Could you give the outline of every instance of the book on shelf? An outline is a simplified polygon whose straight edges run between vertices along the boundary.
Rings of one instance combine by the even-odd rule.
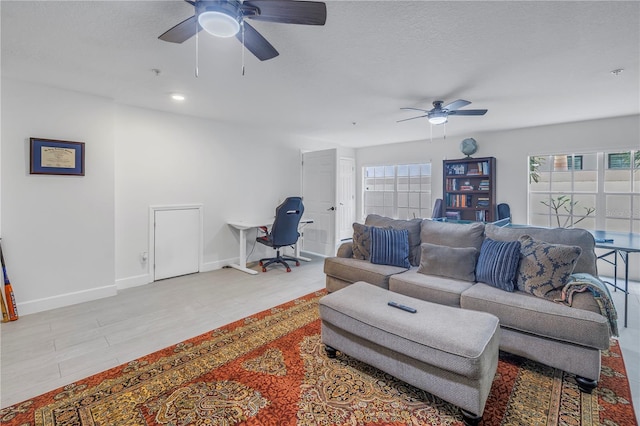
[[[461,187],[460,185],[460,190],[463,191],[471,191],[475,188],[471,185],[462,185]]]
[[[490,205],[490,201],[488,197],[478,197],[477,199],[476,206],[479,207],[487,207]]]
[[[446,202],[447,207],[472,207],[472,195],[452,194],[448,194]]]
[[[445,213],[445,217],[449,219],[459,220],[461,219],[461,215],[459,211],[446,211]]]
[[[448,175],[464,175],[467,173],[467,169],[464,163],[459,163],[457,164],[448,164],[447,167],[446,171]]]
[[[468,164],[467,175],[488,175],[489,173],[489,163],[487,162],[480,162],[476,163],[470,163]]]

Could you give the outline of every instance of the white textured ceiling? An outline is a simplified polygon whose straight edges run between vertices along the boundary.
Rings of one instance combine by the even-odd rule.
[[[434,100],[452,101],[461,98],[474,102],[466,109],[485,108],[490,111],[483,117],[450,117],[446,136],[472,137],[476,132],[516,128],[640,113],[640,1],[327,1],[327,25],[320,27],[249,21],[281,54],[276,58],[262,63],[246,51],[244,77],[241,73],[242,47],[236,39],[218,39],[201,32],[199,39],[199,77],[195,78],[196,52],[195,37],[182,44],[165,43],[156,37],[193,13],[193,7],[183,1],[5,1],[0,1],[2,62],[2,75],[111,98],[120,103],[185,114],[246,126],[257,126],[354,147],[429,138],[428,120],[395,121],[414,116],[400,107],[430,108]],[[173,92],[185,93],[187,100],[179,105],[168,97]],[[625,71],[616,77],[609,72],[619,67]],[[443,129],[434,127],[434,136],[441,136]],[[162,70],[157,77],[152,69]]]

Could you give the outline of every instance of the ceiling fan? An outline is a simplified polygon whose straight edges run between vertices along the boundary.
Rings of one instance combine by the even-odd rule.
[[[324,2],[285,0],[251,0],[243,1],[221,0],[184,0],[195,8],[195,15],[179,23],[158,37],[160,40],[176,43],[182,43],[198,33],[202,29],[213,35],[220,37],[230,37],[234,36],[243,43],[245,47],[261,61],[271,59],[279,55],[275,48],[253,27],[246,22],[246,18],[262,21],[291,24],[318,25],[324,25],[326,21],[326,6]]]
[[[487,109],[464,110],[459,109],[472,103],[469,101],[460,99],[443,106],[443,101],[438,100],[433,102],[434,109],[427,110],[416,108],[400,108],[403,110],[416,110],[427,114],[402,120],[398,120],[398,122],[427,117],[431,124],[437,125],[447,123],[449,115],[484,115],[487,111]]]

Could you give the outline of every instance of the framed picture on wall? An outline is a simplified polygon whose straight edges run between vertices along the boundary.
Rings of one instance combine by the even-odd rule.
[[[85,143],[47,139],[30,138],[30,174],[68,175],[85,176]]]

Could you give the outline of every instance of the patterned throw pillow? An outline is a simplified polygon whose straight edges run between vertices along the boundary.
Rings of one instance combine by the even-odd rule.
[[[370,248],[371,244],[370,235],[370,227],[359,223],[353,223],[353,242],[352,246],[353,258],[363,260],[370,261]]]
[[[517,289],[544,298],[554,299],[554,295],[548,294],[555,290],[560,289],[567,283],[578,259],[582,251],[580,247],[554,244],[534,240],[529,236],[521,236],[519,240],[521,247],[521,256],[518,275]]]
[[[514,291],[518,268],[520,261],[520,241],[502,242],[486,238],[482,244],[476,268],[476,280],[510,292]]]
[[[371,243],[370,259],[371,263],[403,267],[409,269],[411,266],[409,262],[409,235],[407,230],[386,229],[374,227],[370,227]]]

